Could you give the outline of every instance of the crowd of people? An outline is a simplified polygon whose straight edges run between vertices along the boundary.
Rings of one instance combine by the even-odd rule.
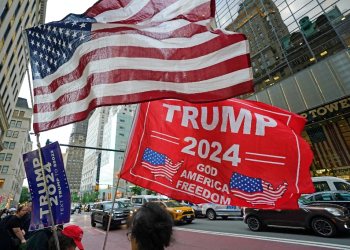
[[[32,231],[28,231],[31,223],[31,206],[20,206],[16,209],[5,209],[0,212],[0,235],[1,249],[6,250],[57,250],[55,240],[51,228],[45,228]],[[81,242],[83,235],[83,231],[79,226],[71,225],[64,227],[61,225],[57,227],[57,234],[60,246],[60,250],[73,250],[78,247],[80,250],[84,249]]]
[[[131,250],[163,250],[173,242],[173,220],[171,215],[157,203],[150,202],[143,205],[128,221],[128,230],[127,237],[131,244]],[[0,235],[1,249],[6,250],[57,250],[55,240],[51,228],[44,228],[33,231],[29,231],[31,216],[31,208],[28,206],[19,206],[16,211],[12,211],[4,210],[0,212],[1,217],[0,226]],[[64,227],[61,225],[57,227],[57,234],[60,246],[60,250],[73,250],[77,248],[84,250],[82,243],[83,231],[79,226],[71,225]]]

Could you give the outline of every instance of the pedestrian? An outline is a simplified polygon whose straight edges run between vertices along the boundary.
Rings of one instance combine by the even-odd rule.
[[[13,216],[7,221],[6,225],[6,229],[8,232],[11,239],[12,245],[12,250],[16,250],[19,248],[20,244],[26,244],[26,241],[24,237],[25,233],[23,230],[23,222],[21,218],[27,213],[27,207],[25,206],[19,206],[17,210],[14,216]]]
[[[164,250],[164,248],[169,246],[174,240],[173,235],[173,220],[170,214],[157,203],[146,203],[133,215],[128,223],[129,232],[127,234],[128,239],[131,243],[132,250]]]
[[[23,229],[25,233],[24,237],[27,241],[30,237],[31,235],[31,231],[30,233],[29,229],[31,221],[31,206],[29,206],[31,205],[27,206],[27,213],[22,217],[23,225]]]
[[[0,221],[8,215],[9,213],[8,208],[7,210],[6,208],[2,210],[0,214]]]

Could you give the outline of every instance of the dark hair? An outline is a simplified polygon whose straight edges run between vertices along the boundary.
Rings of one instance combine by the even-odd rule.
[[[131,235],[136,241],[138,245],[138,250],[162,250],[166,247],[168,247],[173,240],[172,232],[173,222],[172,215],[160,206],[160,203],[150,202],[151,203],[146,203],[140,208],[138,210],[131,219],[128,224],[128,227],[131,228]]]
[[[62,232],[58,231],[57,230],[58,241],[59,239],[60,248],[61,250],[65,250],[68,248],[73,246],[76,247],[76,245],[73,239],[63,234]],[[56,250],[56,244],[55,242],[54,235],[52,235],[49,241],[49,246],[48,250]]]
[[[16,213],[18,213],[22,211],[26,206],[19,206],[17,209]]]

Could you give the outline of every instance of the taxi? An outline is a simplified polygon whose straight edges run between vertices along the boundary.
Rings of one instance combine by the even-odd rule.
[[[167,200],[169,201],[153,201],[159,203],[166,209],[166,210],[172,214],[173,218],[175,223],[181,222],[185,222],[189,224],[195,219],[195,213],[193,209],[192,208],[181,205],[179,202],[171,200]]]

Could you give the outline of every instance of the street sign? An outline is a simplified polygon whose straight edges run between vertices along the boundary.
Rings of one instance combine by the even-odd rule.
[[[43,147],[41,152],[43,161],[46,181],[50,199],[54,222],[55,225],[66,223],[70,221],[70,204],[71,202],[69,186],[67,181],[62,156],[58,142],[56,142],[47,146]],[[45,192],[43,179],[43,175],[39,158],[39,152],[36,150],[23,155],[23,159],[27,175],[32,201],[32,213],[30,230],[35,230],[40,228],[49,227],[52,225],[49,213],[48,203]]]
[[[157,192],[178,200],[186,200],[195,203],[213,203],[251,207],[290,209],[298,208],[297,200],[301,193],[309,193],[314,191],[310,176],[309,169],[313,156],[309,146],[300,136],[306,120],[296,114],[258,102],[232,99],[213,103],[195,104],[177,100],[165,100],[149,102],[140,104],[130,136],[121,178],[140,186]]]

